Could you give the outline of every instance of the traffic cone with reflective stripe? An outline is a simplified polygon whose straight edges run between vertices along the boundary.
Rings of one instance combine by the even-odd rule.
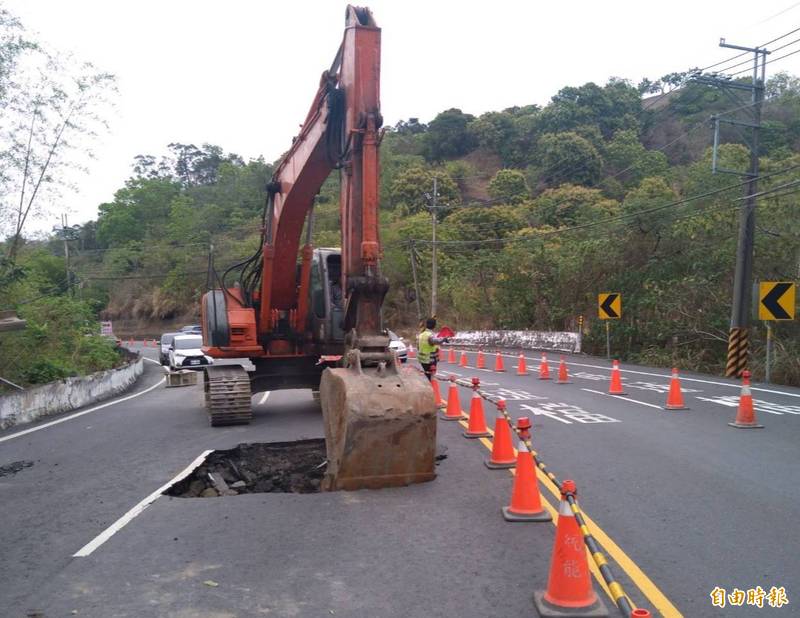
[[[684,410],[689,409],[685,405],[678,374],[678,369],[673,367],[668,395],[665,407],[668,410]]]
[[[557,384],[566,384],[570,383],[567,367],[563,356],[561,356],[560,359],[558,374]]]
[[[458,388],[455,381],[455,376],[450,376],[450,384],[448,393],[447,405],[445,413],[440,417],[444,420],[457,421],[462,419],[462,414],[458,391]]]
[[[485,369],[485,358],[483,352],[479,350],[477,354],[476,367],[479,369]]]
[[[497,352],[495,359],[495,365],[494,370],[497,372],[503,372],[505,371],[503,359],[500,353],[501,352]]]
[[[613,395],[628,395],[623,389],[621,382],[621,376],[618,361],[613,359],[612,365],[611,380],[608,394]]]
[[[550,380],[550,374],[549,365],[547,361],[546,354],[542,353],[541,360],[539,368],[539,380]]]
[[[408,354],[408,358],[413,359],[417,358],[416,349],[413,347],[409,347]]]
[[[465,351],[462,351],[459,364],[462,368],[467,366],[467,356]]]
[[[468,427],[463,433],[464,437],[469,438],[477,438],[490,436],[486,426],[483,404],[479,391],[480,383],[478,378],[472,378],[473,392],[470,407]]]
[[[491,469],[505,469],[512,468],[516,465],[516,460],[512,443],[511,430],[507,420],[503,412],[505,409],[505,401],[501,399],[497,403],[497,414],[494,429],[494,437],[491,454],[489,459],[485,461],[485,465]]]
[[[435,376],[431,376],[431,383],[434,395],[435,402],[436,408],[444,408],[445,405],[442,399],[441,394],[439,383]]]
[[[746,370],[742,373],[743,381],[736,418],[734,422],[728,423],[730,426],[738,428],[763,428],[763,425],[757,423],[750,388],[750,372]]]
[[[518,421],[519,437],[516,470],[510,505],[501,508],[504,520],[512,522],[546,522],[552,520],[552,516],[543,508],[536,473],[533,457],[525,442],[530,436],[530,420],[526,417],[521,417]]]
[[[448,353],[448,363],[452,364],[456,364],[456,358],[455,349],[451,348]]]
[[[517,375],[524,376],[528,374],[526,363],[526,359],[522,353],[520,353],[518,359],[517,371]]]
[[[546,591],[536,591],[534,595],[534,603],[541,617],[564,616],[609,616],[608,612],[604,604],[594,591],[587,559],[587,553],[580,528],[567,497],[568,494],[575,495],[575,482],[566,479],[562,484],[556,535]]]

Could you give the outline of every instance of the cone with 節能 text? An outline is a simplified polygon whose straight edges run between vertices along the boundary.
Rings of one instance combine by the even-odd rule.
[[[689,408],[685,404],[680,384],[680,381],[677,368],[673,368],[670,383],[665,409],[670,410],[685,410]]]
[[[487,430],[483,406],[483,400],[479,392],[479,388],[480,384],[478,378],[472,378],[473,388],[473,393],[471,399],[469,415],[468,427],[463,433],[464,437],[469,438],[476,438],[487,437],[491,435]]]
[[[497,352],[495,358],[495,363],[494,370],[497,372],[503,372],[505,371],[503,358],[499,351]]]
[[[528,375],[527,367],[526,364],[526,360],[523,354],[524,353],[520,353],[518,359],[517,371],[517,375],[523,376]]]
[[[451,376],[448,392],[446,412],[440,417],[444,420],[457,421],[462,419],[462,414],[458,391],[458,388],[455,381],[455,376]]]
[[[521,417],[518,421],[518,427],[520,434],[516,464],[515,476],[510,504],[501,509],[505,520],[511,522],[546,522],[552,520],[552,516],[543,507],[536,475],[535,465],[532,454],[529,450],[525,440],[529,437],[530,420],[526,417]]]
[[[561,356],[559,365],[558,374],[557,384],[566,384],[570,383],[567,366],[563,356]]]
[[[627,395],[622,386],[621,380],[621,376],[618,360],[612,360],[612,368],[610,384],[608,394],[613,395]]]
[[[483,352],[479,350],[477,353],[476,367],[479,369],[485,369],[485,358]]]
[[[439,383],[435,376],[431,376],[431,383],[434,395],[435,402],[436,408],[444,408],[445,405],[442,399],[441,394]]]
[[[491,469],[504,469],[513,468],[516,464],[516,458],[512,443],[511,430],[506,417],[503,412],[505,411],[505,401],[501,399],[497,403],[497,414],[494,429],[494,434],[491,454],[489,459],[485,461],[485,465]]]
[[[539,380],[550,380],[550,374],[549,365],[545,353],[542,353],[541,360],[539,368]]]
[[[750,387],[750,372],[746,370],[742,374],[743,382],[735,421],[727,424],[733,427],[738,428],[761,428],[765,427],[757,422]]]
[[[594,591],[587,558],[587,553],[582,532],[567,496],[575,496],[575,483],[569,479],[562,483],[555,542],[551,560],[548,582],[546,591],[535,591],[534,596],[534,603],[541,617],[570,616],[608,616],[608,612],[604,604]]]

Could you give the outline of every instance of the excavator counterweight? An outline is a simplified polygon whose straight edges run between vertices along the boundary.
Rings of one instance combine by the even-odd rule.
[[[216,284],[204,297],[201,305],[205,352],[215,358],[248,358],[255,369],[249,372],[238,366],[213,366],[205,371],[206,404],[212,426],[249,423],[251,392],[284,388],[319,389],[329,462],[323,487],[330,490],[390,487],[431,480],[435,475],[436,409],[430,384],[419,372],[400,367],[389,346],[389,339],[382,322],[381,308],[389,283],[379,270],[381,253],[378,223],[380,116],[380,32],[368,8],[347,6],[344,38],[330,68],[324,72],[303,126],[268,183],[261,244],[255,254],[219,275],[211,268]],[[312,248],[313,203],[324,181],[336,169],[340,179],[341,249]],[[307,230],[304,246],[300,246],[303,227]]]

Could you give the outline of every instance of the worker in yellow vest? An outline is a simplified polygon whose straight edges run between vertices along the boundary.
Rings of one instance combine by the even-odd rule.
[[[426,319],[425,328],[418,336],[418,359],[429,382],[436,371],[436,367],[438,362],[439,348],[440,344],[448,341],[448,338],[439,338],[434,334],[433,329],[437,327],[435,318]]]

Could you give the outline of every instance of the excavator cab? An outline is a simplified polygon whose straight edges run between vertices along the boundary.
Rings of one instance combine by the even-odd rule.
[[[311,267],[310,280],[310,287],[311,327],[316,340],[321,341],[340,343],[344,341],[344,331],[342,327],[344,316],[344,296],[341,284],[341,253],[339,249],[320,248],[314,250]]]

